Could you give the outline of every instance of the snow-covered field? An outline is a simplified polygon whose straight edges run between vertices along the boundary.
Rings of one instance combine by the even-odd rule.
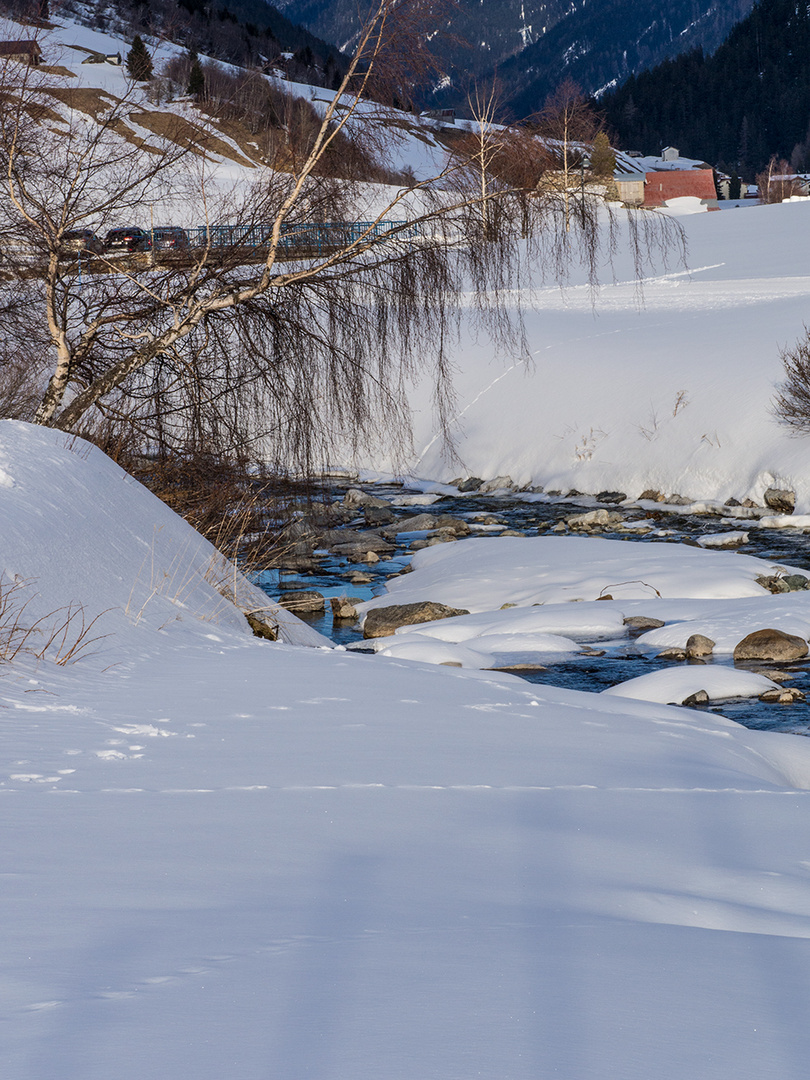
[[[53,648],[39,663],[25,653],[0,670],[0,795],[5,823],[0,901],[0,1005],[4,1076],[12,1080],[138,1080],[155,1074],[178,1080],[317,1078],[321,1080],[528,1080],[557,1075],[571,1080],[804,1077],[810,1041],[804,1016],[810,987],[810,861],[807,826],[810,744],[798,736],[749,731],[717,716],[625,698],[533,687],[512,676],[258,641],[210,586],[211,553],[189,528],[93,448],[59,434],[4,420],[0,425],[0,533],[4,579],[30,582],[21,625],[80,601],[101,637],[78,662],[59,665]],[[546,605],[495,612],[491,618],[542,615],[558,634],[589,621],[591,632],[615,633],[618,606],[556,594],[549,581],[568,566],[568,580],[596,587],[593,557],[604,541],[551,538],[555,556],[517,598],[511,540],[460,541],[422,552],[413,583],[442,555],[489,551],[488,605],[505,593],[525,605],[546,581]],[[793,596],[752,595],[752,568],[743,556],[669,546],[656,578],[659,610],[692,604],[747,603],[769,625]],[[642,544],[610,551],[608,574],[632,578]]]
[[[779,351],[803,336],[810,314],[810,287],[805,239],[810,222],[810,199],[772,206],[758,206],[679,216],[688,244],[688,270],[650,268],[640,307],[628,259],[620,254],[613,268],[605,267],[604,284],[594,306],[587,287],[574,271],[570,287],[541,289],[525,319],[532,361],[497,353],[485,340],[464,339],[458,349],[454,435],[463,466],[443,460],[432,418],[428,385],[415,386],[412,397],[415,419],[414,451],[406,469],[417,476],[448,481],[462,474],[488,478],[507,474],[518,484],[543,485],[547,490],[622,491],[634,499],[648,488],[693,499],[761,498],[771,485],[796,490],[798,512],[810,511],[808,441],[794,438],[772,413],[775,388],[784,376]],[[374,470],[397,470],[397,461],[382,455],[364,463]]]

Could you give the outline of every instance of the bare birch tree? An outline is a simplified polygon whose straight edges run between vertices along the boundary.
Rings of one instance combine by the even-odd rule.
[[[433,11],[427,0],[375,0],[345,77],[301,147],[280,167],[255,168],[253,182],[218,197],[208,175],[206,133],[181,115],[159,129],[142,109],[138,91],[71,98],[46,75],[8,63],[0,71],[0,164],[4,189],[0,213],[6,301],[0,303],[0,329],[9,341],[3,313],[24,303],[29,329],[17,342],[41,382],[35,422],[78,431],[99,417],[125,420],[149,439],[220,450],[260,444],[266,457],[303,470],[326,458],[332,437],[354,446],[369,436],[408,439],[408,379],[425,370],[432,376],[440,424],[450,400],[448,346],[464,312],[502,347],[525,348],[510,293],[544,274],[557,278],[574,253],[566,193],[562,219],[552,201],[525,198],[526,188],[498,175],[468,185],[470,162],[452,158],[429,179],[393,190],[324,175],[324,162],[341,140],[369,130],[369,96],[404,95],[418,55],[419,17]],[[163,264],[143,258],[66,259],[66,232],[83,227],[108,227],[171,202],[197,206],[206,239],[185,258]],[[599,215],[592,209],[580,219],[579,237],[594,275],[600,238]],[[327,246],[289,247],[291,233],[360,219],[363,226],[330,229]],[[676,241],[675,226],[661,218],[657,230],[641,229],[644,245],[666,248]],[[224,224],[229,238],[262,235],[261,244],[216,240]]]

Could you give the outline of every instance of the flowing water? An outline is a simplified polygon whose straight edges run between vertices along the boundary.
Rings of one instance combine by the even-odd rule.
[[[283,569],[265,572],[257,582],[274,599],[299,590],[318,590],[326,599],[326,614],[305,618],[308,623],[338,644],[353,646],[362,641],[362,633],[355,624],[333,621],[328,598],[347,595],[364,599],[384,593],[388,577],[401,570],[410,560],[408,545],[415,535],[410,533],[394,555],[372,565],[349,563],[346,558],[330,554],[319,558],[317,571],[301,572]],[[619,507],[597,502],[594,498],[546,498],[530,502],[515,496],[472,496],[453,497],[425,506],[391,507],[400,518],[423,512],[449,515],[466,519],[476,535],[495,535],[507,528],[530,536],[547,533],[555,524],[584,511],[600,507],[613,510]],[[694,543],[702,535],[746,531],[750,541],[738,549],[743,553],[806,570],[810,577],[810,535],[794,529],[758,529],[756,520],[725,519],[720,516],[674,512],[666,509],[651,512],[655,517],[655,531],[646,536],[620,531],[600,531],[599,536],[631,542],[668,541]],[[628,679],[672,666],[672,661],[665,661],[635,646],[632,639],[624,638],[619,641],[595,643],[594,650],[605,654],[598,656],[581,654],[558,661],[549,660],[544,670],[520,673],[527,681],[595,693]],[[810,734],[810,701],[784,705],[761,702],[757,699],[732,699],[702,707],[753,728]],[[784,685],[801,690],[810,700],[810,657],[803,661],[779,667],[792,677]],[[365,491],[391,499],[403,493],[399,486],[363,485]],[[483,515],[499,518],[502,527],[476,524]],[[371,580],[361,584],[348,581],[348,575],[359,570]],[[328,492],[329,499],[340,500],[347,488],[335,487]],[[706,661],[730,666],[732,662],[727,658]],[[346,527],[364,529],[362,522],[354,521]]]

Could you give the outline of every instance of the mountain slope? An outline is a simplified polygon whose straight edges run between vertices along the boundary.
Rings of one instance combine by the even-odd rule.
[[[642,5],[635,0],[578,0],[562,20],[538,41],[501,67],[499,74],[505,85],[510,105],[517,116],[528,115],[541,107],[545,99],[564,78],[570,77],[589,93],[594,93],[667,58],[697,47],[710,52],[718,47],[738,20],[746,16],[754,0],[733,0],[721,7],[711,0],[652,0]]]
[[[736,169],[749,180],[773,153],[791,159],[794,168],[805,171],[810,165],[808,122],[810,118],[810,71],[806,62],[810,52],[810,13],[794,0],[762,0],[736,28],[712,57],[695,51],[631,79],[602,100],[609,122],[622,144],[650,152],[667,143],[678,145],[685,154],[701,157],[730,171]]]
[[[650,0],[642,6],[635,0],[487,0],[460,0],[436,18],[435,52],[445,64],[448,79],[438,96],[443,104],[457,104],[462,98],[468,75],[489,76],[497,70],[515,115],[526,115],[539,109],[547,96],[567,76],[573,77],[587,92],[595,92],[607,84],[691,48],[715,49],[724,39],[734,24],[749,12],[754,0],[731,0],[719,6],[715,0]],[[344,49],[350,47],[359,22],[356,0],[276,0],[283,14]]]

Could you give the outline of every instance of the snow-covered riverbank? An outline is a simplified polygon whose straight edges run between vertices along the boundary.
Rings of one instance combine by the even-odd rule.
[[[497,355],[485,341],[462,340],[455,352],[457,402],[453,432],[466,474],[488,479],[507,473],[518,485],[533,484],[564,492],[618,490],[636,499],[648,488],[693,499],[752,499],[761,504],[764,491],[772,485],[797,491],[797,512],[810,512],[810,477],[807,440],[797,439],[772,414],[776,385],[784,378],[779,349],[797,342],[810,318],[810,278],[807,271],[806,235],[810,220],[810,199],[797,202],[680,216],[688,244],[688,271],[650,266],[640,305],[627,255],[618,254],[593,307],[589,290],[574,271],[569,289],[547,288],[538,295],[526,321],[531,362],[512,355]],[[429,385],[418,385],[412,395],[415,414],[414,452],[405,465],[414,475],[448,481],[462,473],[460,464],[443,460],[432,418]],[[388,455],[381,453],[364,457],[359,463],[385,473],[401,467]]]
[[[57,433],[0,423],[0,515],[4,574],[33,580],[32,616],[81,601],[105,636],[75,665],[21,656],[0,678],[4,838],[0,986],[5,1075],[15,1080],[139,1080],[147,1074],[197,1080],[317,1077],[321,1080],[438,1080],[626,1077],[632,1079],[803,1077],[809,1044],[803,1012],[810,981],[810,881],[806,859],[810,745],[805,738],[746,730],[722,718],[651,703],[530,686],[514,677],[258,641],[227,602],[206,607],[205,561],[186,527],[97,452]]]

